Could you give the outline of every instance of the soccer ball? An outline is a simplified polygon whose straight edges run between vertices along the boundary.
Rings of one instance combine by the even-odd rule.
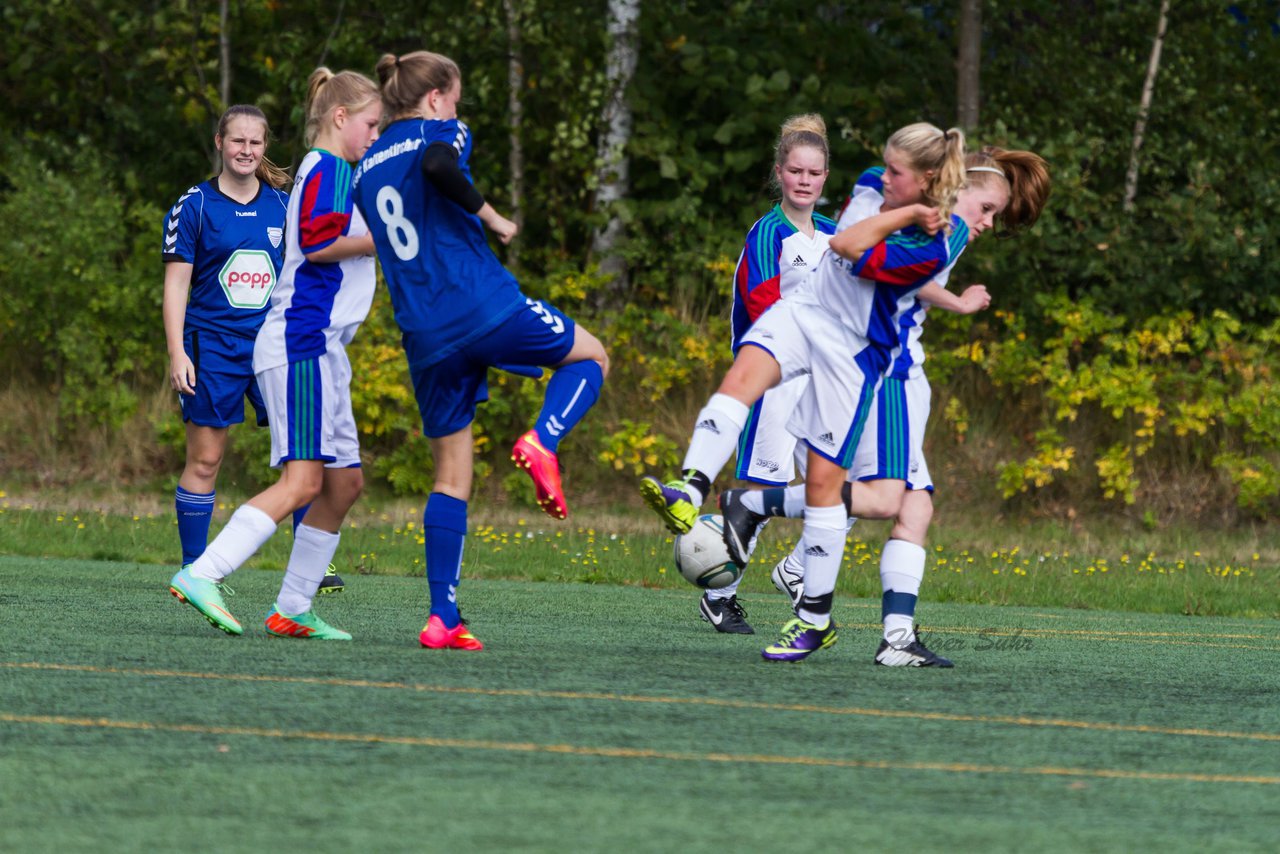
[[[723,516],[707,514],[699,517],[689,532],[676,537],[674,545],[674,564],[683,577],[698,587],[711,589],[724,587],[734,582],[741,574],[741,569],[732,562],[723,539]]]

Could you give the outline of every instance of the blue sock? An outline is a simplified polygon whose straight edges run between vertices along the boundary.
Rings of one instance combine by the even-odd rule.
[[[430,614],[439,616],[447,628],[454,628],[460,621],[456,600],[456,592],[460,577],[460,566],[467,525],[467,502],[434,491],[429,497],[424,511],[423,522],[427,576],[430,594]]]
[[[311,505],[310,503],[309,503],[294,511],[292,515],[293,525],[293,531],[296,536],[298,527],[302,522]]]
[[[205,494],[191,493],[179,486],[175,491],[175,509],[182,552],[182,567],[192,563],[204,552],[207,545],[211,519],[215,504],[216,490]]]
[[[763,505],[763,515],[781,517],[786,515],[785,508],[786,491],[785,487],[770,487],[761,491],[761,497]]]
[[[573,428],[597,401],[603,380],[602,369],[596,361],[584,360],[557,369],[548,383],[542,409],[539,414],[534,428],[540,443],[548,450],[555,453],[559,443]]]
[[[882,592],[882,622],[891,615],[897,615],[905,617],[909,620],[913,618],[918,596],[912,594],[899,592],[891,590],[887,590]]]

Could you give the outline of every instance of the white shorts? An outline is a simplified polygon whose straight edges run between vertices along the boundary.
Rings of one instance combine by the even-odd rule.
[[[774,486],[786,485],[795,477],[797,440],[787,429],[787,423],[809,380],[806,375],[791,379],[768,391],[751,409],[739,439],[735,474],[738,479]]]
[[[931,387],[926,376],[922,373],[906,380],[883,378],[857,449],[850,473],[850,480],[905,479],[909,490],[933,490],[933,485],[923,451],[923,442],[931,405]]]
[[[351,370],[344,348],[336,344],[322,356],[265,370],[256,375],[267,409],[272,442],[271,465],[277,467],[290,460],[322,460],[328,469],[360,466],[359,442],[350,394]]]
[[[882,372],[888,365],[888,355],[877,349],[820,307],[784,299],[773,305],[743,337],[743,345],[756,345],[769,352],[779,364],[784,382],[808,374],[809,379],[787,423],[787,429],[816,453],[847,469],[852,465],[854,454]]]

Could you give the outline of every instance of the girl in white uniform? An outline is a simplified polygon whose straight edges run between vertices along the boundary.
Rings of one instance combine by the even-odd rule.
[[[817,113],[791,117],[782,125],[776,147],[772,182],[782,199],[750,228],[735,270],[732,313],[733,351],[736,355],[750,326],[773,304],[794,291],[805,276],[815,268],[836,229],[835,221],[813,211],[828,177],[829,154],[825,122]],[[773,388],[752,406],[737,445],[736,478],[770,486],[788,485],[795,475],[796,439],[786,429],[786,423],[808,381],[803,375]],[[706,591],[699,602],[700,615],[720,633],[753,634],[736,594],[741,576],[728,586]]]
[[[766,312],[749,332],[728,375],[698,417],[681,479],[665,483],[646,477],[641,483],[642,496],[674,532],[688,531],[713,480],[731,454],[750,407],[768,389],[795,376],[808,375],[810,379],[790,428],[808,447],[804,534],[805,580],[797,618],[786,625],[781,639],[761,652],[767,660],[797,661],[835,642],[835,629],[830,617],[834,587],[845,545],[846,513],[841,491],[876,389],[897,341],[892,328],[893,307],[902,294],[919,288],[955,262],[968,242],[968,226],[949,212],[963,180],[963,133],[932,128],[937,149],[941,209],[916,204],[871,217],[838,234],[801,289]],[[881,480],[863,485],[892,516],[900,508],[905,482]]]
[[[923,437],[930,410],[931,389],[923,368],[922,327],[929,306],[967,315],[986,308],[991,299],[984,285],[972,285],[958,296],[945,291],[946,276],[940,276],[900,305],[895,321],[900,338],[849,472],[851,480],[904,479],[908,489],[881,557],[883,635],[874,663],[891,666],[952,666],[950,662],[927,649],[914,633],[914,612],[925,564],[925,536],[932,517],[932,482],[923,451]],[[1046,164],[1036,153],[987,147],[966,157],[967,185],[957,201],[957,212],[969,222],[972,235],[982,234],[998,219],[1008,233],[1030,227],[1038,218],[1049,195],[1050,181]],[[885,207],[888,203],[881,189],[885,170],[869,170],[859,180],[840,219],[843,227],[865,215],[867,206]],[[802,515],[804,495],[796,488],[785,490],[767,490],[758,503],[750,496],[745,499],[750,511],[768,515]],[[773,569],[774,584],[798,602],[804,565],[797,548]],[[905,437],[905,444],[881,440],[887,436]],[[854,501],[850,514],[861,515]]]

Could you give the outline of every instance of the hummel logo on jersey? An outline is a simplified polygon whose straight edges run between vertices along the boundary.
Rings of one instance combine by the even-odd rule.
[[[807,266],[807,262],[805,260],[802,255],[797,255],[792,262],[792,266],[797,267],[803,267]]]
[[[820,558],[828,556],[828,553],[819,545],[815,545],[808,548],[805,552],[806,556],[818,557]]]
[[[720,434],[718,427],[713,419],[707,418],[695,425],[695,430],[703,429],[718,435]]]
[[[257,211],[236,211],[236,217],[257,217]]]
[[[834,438],[832,432],[826,432],[817,437],[817,441],[818,441],[828,446],[834,446]]]

